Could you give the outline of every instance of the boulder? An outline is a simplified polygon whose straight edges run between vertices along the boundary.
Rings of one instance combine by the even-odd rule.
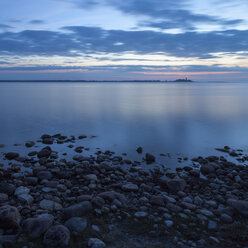
[[[200,170],[203,175],[207,175],[215,172],[215,170],[214,166],[213,166],[210,164],[205,164],[201,166]]]
[[[70,232],[67,227],[66,227],[62,225],[55,225],[57,226],[53,226],[48,229],[44,236],[43,242],[46,247],[53,248],[65,248],[69,246],[70,236]]]
[[[19,153],[13,152],[8,152],[10,153],[6,153],[5,156],[6,159],[11,160],[15,159],[19,157]]]
[[[21,216],[17,208],[9,205],[5,205],[5,206],[0,207],[0,228],[7,230],[11,229],[14,231],[18,231],[20,226],[19,225],[21,220]]]
[[[73,217],[69,219],[65,222],[65,226],[75,235],[79,235],[78,234],[83,232],[86,229],[87,225],[87,219],[79,217]]]
[[[45,233],[52,224],[54,219],[55,218],[51,215],[46,215],[48,216],[40,217],[30,218],[26,219],[23,223],[23,227],[27,233],[27,234],[31,239],[35,239],[40,237],[43,233]]]
[[[248,201],[242,200],[228,199],[227,204],[233,208],[236,212],[247,217],[248,217]]]
[[[155,160],[156,160],[154,155],[147,153],[146,153],[145,157],[147,165],[148,164],[150,164],[155,162]]]
[[[72,205],[71,206],[66,208],[63,210],[64,216],[67,220],[68,219],[72,217],[81,217],[88,213],[92,208],[92,204],[88,201],[86,201]]]

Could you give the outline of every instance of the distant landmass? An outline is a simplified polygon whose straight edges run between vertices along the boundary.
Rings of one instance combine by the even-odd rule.
[[[185,79],[167,80],[0,80],[0,82],[195,82],[191,80],[190,80],[186,78]]]

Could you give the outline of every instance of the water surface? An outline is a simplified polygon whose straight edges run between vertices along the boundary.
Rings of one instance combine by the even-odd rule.
[[[134,150],[141,145],[145,150],[155,154],[170,152],[175,157],[177,153],[181,156],[209,155],[215,152],[213,148],[228,145],[234,148],[242,148],[247,150],[248,125],[248,84],[235,82],[231,83],[131,83],[24,83],[7,83],[0,83],[0,143],[5,144],[7,149],[22,149],[17,147],[11,148],[14,143],[22,144],[27,140],[35,140],[43,133],[55,134],[60,133],[67,135],[96,135],[98,138],[87,140],[89,146],[114,150],[118,153],[127,152],[129,157],[133,159],[140,159]],[[170,162],[165,162],[172,166]]]

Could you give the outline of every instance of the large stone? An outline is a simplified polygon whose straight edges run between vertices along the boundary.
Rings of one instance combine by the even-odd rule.
[[[201,166],[200,170],[203,175],[207,175],[215,172],[215,170],[214,166],[213,166],[210,164],[205,164]]]
[[[32,196],[28,194],[21,194],[17,196],[18,200],[22,202],[23,203],[31,205],[29,204],[33,203],[33,199],[34,200]]]
[[[92,204],[88,201],[86,201],[72,205],[71,206],[64,209],[63,212],[66,219],[73,217],[81,217],[87,214],[92,208]]]
[[[161,206],[165,206],[165,199],[162,195],[158,195],[156,196],[152,196],[150,200],[150,202],[152,205]]]
[[[130,183],[126,183],[128,184],[124,184],[122,187],[123,192],[124,191],[130,192],[134,191],[132,192],[138,191],[138,186],[136,184]]]
[[[14,195],[18,196],[19,195],[24,194],[28,194],[30,191],[30,189],[26,187],[22,186],[18,187],[15,191]]]
[[[0,203],[5,202],[8,200],[8,195],[4,193],[0,193]]]
[[[19,157],[19,153],[13,152],[8,152],[10,153],[6,153],[5,156],[6,159],[11,160],[15,159]]]
[[[10,184],[6,182],[2,181],[0,184],[0,191],[1,193],[5,193],[10,196],[11,194],[12,196],[15,191],[15,186],[12,184]]]
[[[236,212],[247,217],[248,217],[248,201],[242,200],[228,199],[227,204],[233,208]]]
[[[37,156],[39,157],[37,158],[47,158],[51,155],[51,151],[52,152],[50,147],[48,146],[42,149],[42,150],[38,152]]]
[[[26,147],[29,148],[34,146],[35,144],[35,142],[33,141],[27,141],[25,144]]]
[[[83,232],[86,229],[87,225],[87,219],[79,217],[73,217],[71,218],[65,222],[65,226],[75,235],[79,235],[78,234]]]
[[[13,229],[13,231],[18,231],[20,226],[19,225],[21,220],[21,216],[17,208],[12,206],[6,205],[1,207],[0,208],[0,228],[4,229],[5,230]]]
[[[70,239],[70,232],[67,227],[66,227],[62,225],[55,225],[57,226],[53,226],[48,229],[44,236],[43,242],[45,246],[51,248],[63,248],[68,247]]]
[[[50,200],[43,199],[40,203],[40,207],[43,209],[52,211],[57,210],[61,210],[63,208],[62,205],[54,201]]]
[[[170,191],[174,192],[183,191],[186,186],[186,183],[184,179],[172,179],[167,181],[167,185]]]
[[[47,215],[47,216],[41,217],[29,218],[27,219],[23,222],[23,226],[26,231],[28,236],[33,239],[39,238],[43,233],[45,233],[52,224],[54,219],[54,217],[50,215],[51,216]]]
[[[104,242],[99,239],[95,238],[90,238],[88,242],[88,246],[92,248],[105,248],[106,246]]]
[[[42,180],[47,179],[47,180],[51,180],[52,178],[52,173],[49,171],[41,171],[37,173],[37,177]]]
[[[154,155],[147,153],[146,153],[145,157],[147,165],[148,164],[150,164],[155,162],[155,160],[156,160]]]

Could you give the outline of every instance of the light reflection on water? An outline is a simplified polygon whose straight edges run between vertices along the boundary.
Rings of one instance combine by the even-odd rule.
[[[15,143],[23,143],[27,140],[36,139],[43,133],[73,135],[86,134],[99,136],[95,139],[90,140],[89,146],[115,150],[120,153],[127,152],[131,158],[137,158],[135,150],[137,146],[143,146],[145,150],[156,154],[169,152],[173,154],[180,153],[184,156],[204,155],[213,152],[213,148],[228,145],[235,148],[247,148],[248,126],[248,84],[242,83],[104,83],[0,83],[0,143],[10,146]]]

